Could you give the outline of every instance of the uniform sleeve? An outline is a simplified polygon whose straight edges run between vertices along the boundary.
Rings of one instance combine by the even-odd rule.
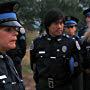
[[[74,41],[73,43],[72,50],[72,56],[74,59],[74,71],[73,76],[76,77],[80,74],[81,70],[81,62],[82,60],[80,51],[81,49],[81,47],[78,41]]]

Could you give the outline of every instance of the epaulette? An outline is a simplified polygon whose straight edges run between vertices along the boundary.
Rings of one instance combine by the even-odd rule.
[[[63,34],[63,37],[69,38],[71,37],[67,34]]]

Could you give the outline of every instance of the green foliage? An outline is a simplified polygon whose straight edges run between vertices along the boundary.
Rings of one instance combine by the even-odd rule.
[[[38,35],[38,31],[27,31],[26,35],[27,47],[29,47],[31,43]]]
[[[83,18],[83,14],[82,16],[83,7],[88,7],[90,6],[90,0],[16,0],[17,1],[19,1],[21,5],[21,7],[17,13],[18,13],[18,17],[21,21],[26,29],[33,30],[34,30],[34,28],[32,24],[34,24],[34,21],[37,20],[40,22],[42,22],[45,14],[49,9],[54,8],[59,8],[63,11],[66,16],[69,15],[75,16],[75,17],[79,18],[81,25],[83,20],[84,22]],[[15,0],[0,0],[0,2],[11,1],[15,1]],[[82,7],[80,5],[80,4],[84,6]]]
[[[22,69],[24,73],[30,73],[31,71],[30,65],[23,65]]]

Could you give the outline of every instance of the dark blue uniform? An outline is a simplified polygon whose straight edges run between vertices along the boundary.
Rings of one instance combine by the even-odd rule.
[[[90,88],[90,42],[89,40],[88,42],[86,37],[83,41],[82,48],[83,62],[84,76],[83,75],[84,86],[84,90],[89,90]],[[89,38],[90,40],[90,35]]]
[[[13,57],[12,59],[4,52],[8,51],[6,50],[13,49],[11,48],[6,47],[5,50],[5,51],[0,50],[0,90],[25,90],[23,83],[23,82],[20,78],[17,71],[14,66],[13,61],[14,60],[11,60],[14,58],[15,59],[20,63],[21,61],[22,56],[23,58],[23,50],[25,46],[21,44],[24,42],[23,40],[19,41],[18,40],[21,40],[19,39],[17,40],[17,42],[20,46],[17,45],[16,49],[10,51],[13,51],[9,53],[12,54],[12,57]],[[12,30],[14,29],[9,29],[12,28],[14,28],[16,31],[13,33],[17,32],[18,37],[19,38],[20,36],[19,37],[20,33],[18,36],[18,32],[21,32],[19,31],[18,31],[22,26],[18,20],[16,14],[17,13],[13,10],[15,9],[16,11],[15,7],[15,6],[19,6],[19,3],[15,1],[10,1],[12,2],[0,3],[0,28],[3,27],[3,28],[5,27],[7,31],[6,32],[12,33]],[[13,56],[14,53],[15,56],[14,57]],[[5,36],[4,36],[4,37],[8,38]],[[0,48],[2,48],[1,45]],[[9,28],[7,27],[11,27]],[[3,47],[3,44],[2,45]]]
[[[72,90],[71,83],[71,78],[76,76],[81,72],[79,72],[80,67],[79,66],[80,62],[79,62],[80,60],[78,52],[78,48],[75,43],[74,40],[73,40],[67,35],[63,34],[63,35],[55,37],[51,37],[50,35],[43,36],[38,38],[34,40],[30,53],[31,59],[31,68],[34,72],[34,78],[36,82],[36,89],[39,90],[50,90],[48,89],[55,90]],[[71,68],[69,64],[70,62],[70,58],[73,57],[74,59],[73,67],[74,71],[72,74],[70,67]]]
[[[13,62],[9,56],[8,57],[5,53],[1,53],[0,51],[0,90],[25,90],[23,85],[23,81],[20,79],[18,74],[13,64]]]
[[[81,74],[73,78],[72,81],[73,90],[83,90],[83,73],[81,73]],[[71,37],[74,39],[74,40],[76,44],[78,43],[76,43],[77,41],[80,46],[78,47],[80,47],[79,52],[80,61],[81,69],[80,71],[82,71],[82,65],[81,65],[83,62],[82,54],[80,53],[82,53],[81,46],[81,41],[79,37],[75,35]]]
[[[23,31],[18,31],[19,35],[18,35],[16,44],[16,48],[11,50],[7,51],[7,55],[9,55],[12,59],[14,63],[16,69],[21,79],[22,77],[22,70],[21,63],[24,56],[26,52],[26,41],[25,30],[21,30]]]
[[[84,86],[84,90],[90,90],[90,21],[89,23],[90,19],[90,8],[87,9],[83,11],[83,15],[85,16],[87,26],[85,31],[87,32],[84,33],[84,37],[82,39],[82,47],[83,61],[84,75],[83,76]]]

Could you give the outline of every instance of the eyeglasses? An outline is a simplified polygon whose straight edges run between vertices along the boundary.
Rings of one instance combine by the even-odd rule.
[[[71,28],[76,27],[78,26],[76,25],[72,26],[67,26],[67,28]]]

